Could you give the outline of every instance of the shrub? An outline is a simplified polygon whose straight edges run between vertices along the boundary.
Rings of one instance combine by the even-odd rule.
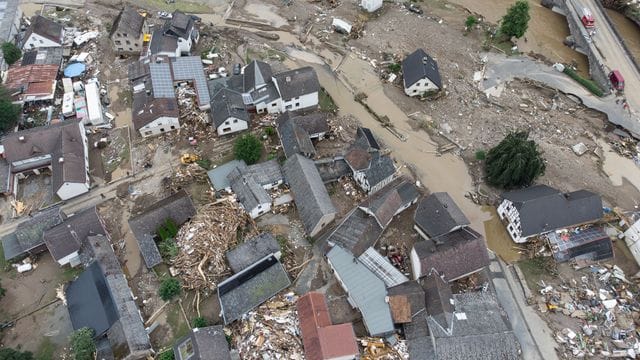
[[[159,226],[157,230],[156,231],[157,235],[164,241],[164,240],[171,239],[175,237],[178,231],[178,228],[174,221],[170,218],[167,218],[163,224]]]
[[[475,156],[476,160],[485,160],[486,158],[486,152],[483,150],[478,150],[477,152],[476,150]]]
[[[571,68],[569,66],[565,66],[563,72],[583,86],[596,96],[601,97],[604,95],[602,90],[594,81],[584,78],[577,73]]]
[[[265,128],[265,134],[270,137],[274,136],[276,133],[275,129],[273,127],[269,126]]]
[[[175,278],[171,277],[166,277],[168,278],[163,279],[160,285],[159,291],[159,295],[162,300],[167,301],[172,299],[181,293],[181,284],[179,280]]]
[[[530,18],[529,9],[529,4],[527,0],[517,0],[507,11],[501,21],[501,27],[500,29],[501,33],[510,37],[514,37],[519,38],[523,36],[527,29]]]
[[[17,123],[20,118],[21,111],[21,107],[13,103],[10,95],[6,88],[0,85],[0,131],[7,131],[12,129]]]
[[[196,165],[197,164],[201,167],[206,170],[210,170],[211,168],[211,160],[207,158],[203,158],[196,161]]]
[[[0,360],[33,360],[34,358],[32,353],[30,352],[23,352],[10,348],[3,348],[1,349],[0,350]]]
[[[2,45],[2,51],[5,62],[9,65],[13,64],[21,58],[22,54],[21,50],[14,44],[10,42],[4,42]]]
[[[388,65],[388,70],[393,73],[396,74],[398,74],[401,70],[401,64],[399,63],[393,63]]]
[[[173,350],[168,350],[162,353],[158,356],[158,360],[175,360]]]
[[[465,21],[465,27],[470,30],[470,29],[478,23],[478,19],[475,16],[471,15],[467,17]]]
[[[71,351],[75,360],[93,360],[94,356],[93,355],[96,349],[94,340],[93,338],[94,334],[94,330],[90,328],[84,327],[72,333],[70,337],[70,341]]]
[[[234,146],[234,154],[237,159],[244,160],[247,165],[255,164],[260,158],[263,149],[262,144],[258,138],[251,134],[246,134],[237,139]]]
[[[192,320],[192,326],[195,328],[202,328],[208,326],[208,321],[203,317],[197,317]]]
[[[158,243],[158,248],[161,255],[164,259],[171,259],[177,255],[179,251],[178,247],[174,239],[170,238],[163,240]]]

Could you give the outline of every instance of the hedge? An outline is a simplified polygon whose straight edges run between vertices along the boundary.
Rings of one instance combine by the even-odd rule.
[[[595,95],[601,98],[604,94],[601,88],[593,81],[582,77],[573,70],[569,66],[565,66],[563,72],[575,80]]]

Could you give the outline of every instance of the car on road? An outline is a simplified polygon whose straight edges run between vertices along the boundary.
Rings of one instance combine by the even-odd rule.
[[[624,84],[624,79],[621,73],[618,70],[614,70],[609,73],[609,79],[614,89],[620,91],[624,90],[625,82]]]

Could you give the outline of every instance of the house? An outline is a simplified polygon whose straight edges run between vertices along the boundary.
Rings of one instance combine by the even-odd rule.
[[[245,240],[233,249],[226,252],[226,257],[230,267],[234,273],[238,273],[267,256],[272,254],[279,260],[281,256],[281,251],[279,243],[276,240],[271,233],[261,233],[261,234]]]
[[[179,110],[176,98],[155,98],[149,93],[143,90],[142,91],[134,92],[133,96],[132,111],[132,121],[134,129],[142,138],[146,137],[160,135],[167,132],[179,129],[181,126],[179,120]]]
[[[323,294],[316,292],[309,292],[298,299],[296,306],[299,320],[302,339],[305,352],[305,358],[309,360],[343,360],[358,359],[360,354],[352,324],[348,323],[333,325],[331,319],[329,311]]]
[[[223,326],[218,325],[201,328],[195,328],[190,330],[188,334],[177,341],[173,349],[175,360],[206,360],[210,359],[223,360],[231,360],[229,348],[229,344],[226,337]]]
[[[18,5],[19,1],[17,0],[0,0],[0,6],[3,10],[3,15],[0,21],[0,42],[5,43],[3,42],[17,43],[17,37],[20,32],[22,15],[22,11]],[[0,71],[5,71],[9,65],[4,60],[4,56],[0,51]]]
[[[579,229],[572,231],[566,229],[547,233],[545,236],[554,257],[557,262],[565,262],[571,260],[583,260],[598,261],[613,258],[614,254],[612,241],[605,229],[599,226],[594,226],[584,229]]]
[[[284,122],[289,121],[305,130],[308,134],[309,138],[313,140],[321,140],[330,131],[330,127],[328,123],[328,113],[318,111],[305,114],[299,114],[286,111],[281,114],[275,122],[279,125]]]
[[[275,255],[272,254],[267,256],[241,271],[223,281],[218,284],[218,295],[224,324],[227,325],[241,317],[246,313],[258,306],[289,286],[291,282],[284,268]]]
[[[190,55],[191,49],[199,41],[199,33],[196,26],[195,21],[193,16],[185,14],[179,11],[174,11],[171,18],[167,20],[159,29],[153,31],[149,47],[149,55],[159,57],[179,57],[183,55]]]
[[[336,211],[333,205],[318,171],[313,161],[298,154],[295,154],[286,160],[283,168],[286,179],[293,194],[299,216],[308,235],[312,237],[316,235],[327,225],[333,221],[336,215]]]
[[[363,202],[359,204],[359,208],[366,213],[375,218],[378,223],[382,228],[386,228],[393,218],[409,207],[417,202],[420,195],[416,186],[405,177],[399,177],[392,181],[380,191],[373,194],[366,198]]]
[[[20,66],[37,65],[57,65],[59,69],[62,65],[63,55],[64,49],[61,47],[42,47],[34,49],[25,51],[22,56]]]
[[[271,198],[264,188],[259,184],[250,176],[241,172],[240,168],[235,168],[228,176],[231,188],[235,194],[238,201],[241,205],[250,215],[254,219],[270,211],[272,202]]]
[[[24,255],[35,255],[45,251],[47,249],[43,237],[43,233],[47,230],[63,222],[66,216],[59,206],[55,206],[38,212],[24,222],[18,224],[14,232],[2,237],[2,245],[5,260],[11,260]]]
[[[374,12],[382,7],[384,1],[380,0],[361,0],[360,5],[360,6],[368,12]]]
[[[156,233],[159,227],[169,219],[175,223],[178,227],[192,218],[197,213],[190,196],[183,190],[172,195],[157,202],[128,220],[129,228],[135,237],[147,268],[152,268],[162,262],[161,256],[155,242]]]
[[[286,112],[278,118],[277,132],[286,157],[288,158],[294,154],[301,154],[309,158],[313,158],[316,152],[309,133],[303,126],[293,121],[292,117],[288,112]]]
[[[32,173],[38,175],[44,169],[51,170],[53,191],[61,200],[67,200],[80,195],[89,191],[90,185],[88,157],[88,143],[84,126],[80,121],[66,121],[57,124],[39,127],[7,134],[1,139],[0,154],[10,165],[6,191],[17,193],[17,179],[21,179]]]
[[[397,324],[404,324],[403,326],[408,327],[418,315],[425,311],[426,307],[425,302],[425,294],[424,290],[418,281],[415,280],[409,281],[387,288],[389,303],[394,323]]]
[[[273,76],[274,83],[282,100],[280,112],[315,109],[318,105],[318,96],[320,89],[320,84],[314,69],[310,67],[303,67],[303,68],[282,72]]]
[[[171,67],[172,79],[174,83],[190,83],[196,94],[196,104],[201,111],[209,110],[211,106],[211,95],[208,88],[202,60],[199,56],[184,56],[182,57],[171,60]]]
[[[56,78],[59,70],[59,65],[51,64],[33,64],[24,66],[18,65],[14,65],[7,70],[4,87],[11,92],[15,103],[27,103],[39,101],[50,101],[54,99],[55,91],[57,82]]]
[[[417,242],[413,247],[410,254],[413,275],[414,279],[418,279],[425,275],[432,269],[436,269],[447,281],[451,282],[470,275],[479,271],[490,264],[485,241],[481,235],[469,227],[464,227],[459,229],[431,239]]]
[[[385,283],[372,272],[364,265],[358,261],[354,261],[354,256],[350,253],[339,246],[334,246],[327,254],[327,260],[334,272],[337,279],[347,294],[347,299],[351,306],[358,309],[361,312],[364,324],[370,336],[385,336],[393,334],[395,330],[389,306],[385,299],[387,295]]]
[[[211,117],[212,125],[216,130],[219,136],[230,134],[248,129],[249,126],[250,116],[243,101],[242,94],[233,91],[228,89],[222,89],[213,96],[211,103]]]
[[[43,239],[52,257],[61,266],[69,264],[74,267],[81,263],[79,252],[88,236],[97,235],[107,235],[104,222],[99,215],[95,206],[81,211],[68,217],[59,224],[45,231],[43,235]]]
[[[580,190],[564,194],[553,188],[543,185],[536,185],[529,188],[502,193],[502,201],[498,207],[498,214],[501,220],[506,223],[507,231],[515,243],[524,243],[530,237],[561,229],[568,228],[597,221],[602,217],[602,200],[599,195],[585,190]]]
[[[231,184],[227,176],[235,169],[242,166],[246,168],[246,163],[242,160],[232,160],[224,164],[218,166],[212,169],[207,172],[210,182],[216,192],[220,192],[225,191],[231,193]]]
[[[25,50],[42,47],[59,47],[63,46],[64,40],[64,29],[62,25],[40,15],[34,15],[30,21],[31,23],[23,37],[22,49]]]
[[[452,294],[449,285],[434,271],[430,271],[428,275],[420,281],[424,290],[426,301],[426,309],[415,316],[410,324],[404,324],[404,330],[410,358],[424,360],[465,359],[474,359],[489,360],[496,359],[515,360],[521,358],[520,344],[510,326],[505,313],[498,302],[493,291]]]
[[[362,190],[369,194],[375,193],[393,180],[396,170],[393,160],[389,156],[380,154],[380,147],[369,129],[358,127],[356,134],[356,139],[344,155],[344,159],[352,171],[352,175],[354,180]]]
[[[116,18],[111,28],[110,37],[113,49],[118,55],[127,55],[140,54],[143,48],[144,36],[148,30],[145,23],[145,16],[141,15],[136,9],[126,4]]]
[[[84,272],[65,289],[66,304],[74,331],[86,327],[94,329],[94,337],[97,343],[109,342],[111,358],[130,360],[144,359],[153,354],[153,350],[140,311],[137,306],[131,290],[108,238],[102,235],[87,237],[88,249],[91,254],[91,259]]]
[[[264,62],[257,60],[252,60],[248,65],[244,67],[243,76],[243,91],[246,93],[251,93],[256,91],[262,88],[267,86],[271,81],[273,74],[272,69],[270,65]]]
[[[414,228],[419,235],[425,240],[443,235],[469,225],[469,221],[448,193],[444,192],[436,192],[422,199],[416,209],[414,217]]]
[[[263,162],[254,164],[244,167],[241,166],[242,172],[253,178],[254,180],[266,190],[270,190],[279,186],[284,183],[284,176],[280,165],[276,159],[272,159]]]
[[[437,62],[422,49],[417,49],[403,60],[401,65],[403,77],[404,90],[406,95],[411,96],[422,96],[427,93],[438,91],[442,88],[442,83],[438,67]]]

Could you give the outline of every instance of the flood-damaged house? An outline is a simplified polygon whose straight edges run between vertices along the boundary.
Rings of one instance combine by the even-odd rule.
[[[282,255],[280,245],[271,233],[262,233],[251,238],[245,240],[240,244],[234,248],[226,252],[227,261],[231,269],[234,273],[238,273],[252,265],[267,256],[272,254],[278,259],[280,259]]]
[[[39,15],[34,15],[30,20],[30,24],[23,38],[22,47],[23,50],[28,50],[41,47],[59,47],[63,45],[64,39],[64,27],[60,24],[54,21]]]
[[[167,19],[164,24],[159,27],[152,32],[148,52],[148,56],[159,57],[164,57],[175,58],[191,54],[192,47],[198,42],[200,35],[196,25],[195,17],[179,11],[174,11],[170,19]]]
[[[231,360],[228,342],[222,325],[217,325],[201,328],[194,328],[190,330],[188,334],[176,341],[173,350],[174,356],[176,360],[207,360],[211,359],[222,360]]]
[[[405,94],[409,96],[421,96],[442,89],[442,82],[439,71],[437,62],[422,49],[417,49],[403,60],[401,65],[403,77],[403,83]]]
[[[43,252],[47,249],[43,236],[45,231],[63,222],[66,216],[59,206],[54,206],[38,212],[34,214],[27,220],[17,225],[15,231],[2,237],[2,246],[5,260],[11,260],[26,255],[36,255]]]
[[[298,153],[310,158],[314,157],[316,152],[313,144],[313,140],[318,139],[322,139],[329,130],[329,126],[327,122],[327,116],[325,113],[315,112],[304,115],[297,115],[290,112],[285,112],[277,119],[277,132],[286,157],[289,157],[294,154]]]
[[[144,37],[148,30],[146,23],[146,17],[129,5],[125,5],[116,18],[111,28],[110,35],[112,42],[112,47],[115,53],[119,55],[139,55],[143,49]]]
[[[394,179],[396,170],[393,159],[389,156],[380,153],[380,147],[369,129],[358,127],[356,135],[356,139],[344,155],[344,159],[352,171],[353,178],[359,187],[368,194],[374,193],[382,188]]]

